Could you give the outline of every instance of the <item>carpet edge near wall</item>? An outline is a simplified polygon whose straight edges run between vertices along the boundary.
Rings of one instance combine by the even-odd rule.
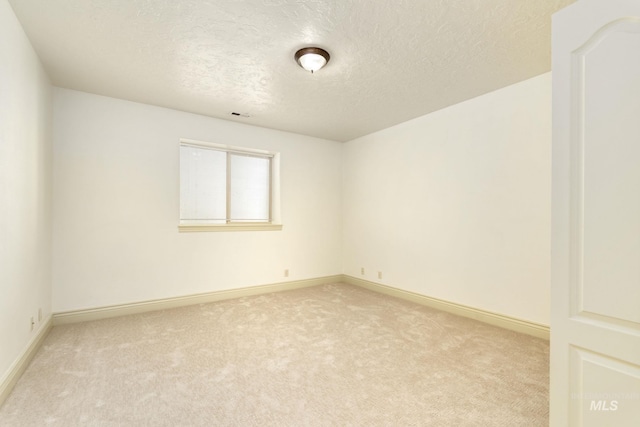
[[[174,297],[108,306],[53,313],[53,322],[54,326],[109,318],[187,306],[244,297],[291,290],[331,283],[338,283],[343,279],[342,274],[322,277],[238,288]]]
[[[398,288],[362,279],[347,275],[343,275],[342,282],[401,299],[413,302],[418,304],[464,317],[473,319],[484,323],[547,340],[550,340],[550,328],[549,326],[485,310],[427,296]]]
[[[548,340],[550,336],[550,326],[531,321],[456,303],[405,290],[399,288],[370,281],[343,274],[329,276],[233,289],[124,304],[86,309],[65,311],[53,314],[53,326],[59,325],[82,322],[173,308],[282,291],[297,289],[331,283],[345,283],[419,304],[425,306],[465,317],[510,330]]]
[[[5,402],[16,384],[33,359],[51,330],[53,326],[53,316],[49,315],[31,339],[24,350],[18,356],[6,372],[0,381],[0,407]]]

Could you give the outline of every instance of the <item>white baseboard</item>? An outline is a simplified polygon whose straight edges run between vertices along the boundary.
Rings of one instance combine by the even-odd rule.
[[[541,338],[549,340],[550,330],[548,326],[492,312],[438,299],[361,279],[347,275],[342,275],[342,282],[361,287],[380,293],[388,295],[447,312],[480,321],[492,325]]]
[[[170,298],[154,300],[111,306],[55,313],[53,315],[53,325],[59,325],[90,321],[173,308],[237,298],[309,287],[323,284],[340,282],[343,276],[337,275],[311,279],[286,282],[227,290]]]
[[[12,364],[4,378],[0,382],[0,407],[8,397],[17,382],[30,363],[33,358],[41,346],[44,340],[49,333],[53,325],[52,320],[52,316],[48,316],[45,321],[31,340],[23,354]]]
[[[89,321],[166,309],[243,297],[303,288],[329,283],[343,282],[440,310],[476,320],[496,326],[549,340],[550,330],[548,326],[500,314],[431,297],[346,275],[336,275],[319,278],[226,290],[200,294],[103,307],[55,313],[53,315],[53,325],[59,325]]]

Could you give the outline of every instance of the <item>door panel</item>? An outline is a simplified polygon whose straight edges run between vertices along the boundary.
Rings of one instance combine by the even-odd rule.
[[[552,274],[551,363],[551,407],[550,420],[552,426],[637,426],[640,419],[640,3],[636,0],[580,0],[554,15],[553,31]]]
[[[582,158],[574,162],[583,169],[572,191],[580,197],[573,221],[584,221],[578,229],[582,252],[582,271],[576,273],[582,276],[577,299],[579,312],[586,312],[634,323],[636,327],[640,326],[640,94],[631,87],[640,88],[640,22],[621,20],[607,26],[588,41],[585,47],[574,54],[576,77],[582,90],[575,91],[577,102],[583,109],[578,120],[578,127],[583,137],[577,140]]]
[[[572,386],[572,419],[580,421],[576,424],[587,427],[624,426],[624,420],[640,420],[640,405],[628,403],[637,397],[637,392],[640,387],[640,370],[637,366],[630,364],[579,348],[572,348],[571,357],[571,363],[575,369],[571,376]]]

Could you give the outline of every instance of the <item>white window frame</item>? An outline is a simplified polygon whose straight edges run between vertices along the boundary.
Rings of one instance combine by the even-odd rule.
[[[280,154],[276,152],[272,152],[264,150],[240,147],[216,143],[206,142],[183,138],[179,140],[178,149],[178,158],[180,158],[180,147],[185,146],[189,146],[206,149],[212,149],[228,153],[244,155],[255,157],[270,157],[270,202],[269,204],[270,218],[268,222],[237,222],[229,221],[228,214],[226,223],[204,223],[191,220],[184,220],[180,218],[180,209],[178,213],[179,223],[178,228],[179,232],[199,232],[222,231],[278,231],[282,229],[282,225],[280,217],[280,177],[279,173],[280,165]],[[227,182],[227,213],[229,208],[229,188]],[[180,192],[180,186],[178,186],[178,192]]]

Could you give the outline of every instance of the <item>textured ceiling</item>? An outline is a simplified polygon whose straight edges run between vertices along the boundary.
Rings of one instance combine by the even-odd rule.
[[[534,76],[550,70],[551,14],[574,0],[43,0],[9,0],[54,84],[61,87],[181,110],[240,122],[341,141],[361,136]],[[332,54],[328,66],[313,75],[298,67],[293,58],[296,50],[307,45],[321,46]],[[230,116],[235,111],[251,117]]]

